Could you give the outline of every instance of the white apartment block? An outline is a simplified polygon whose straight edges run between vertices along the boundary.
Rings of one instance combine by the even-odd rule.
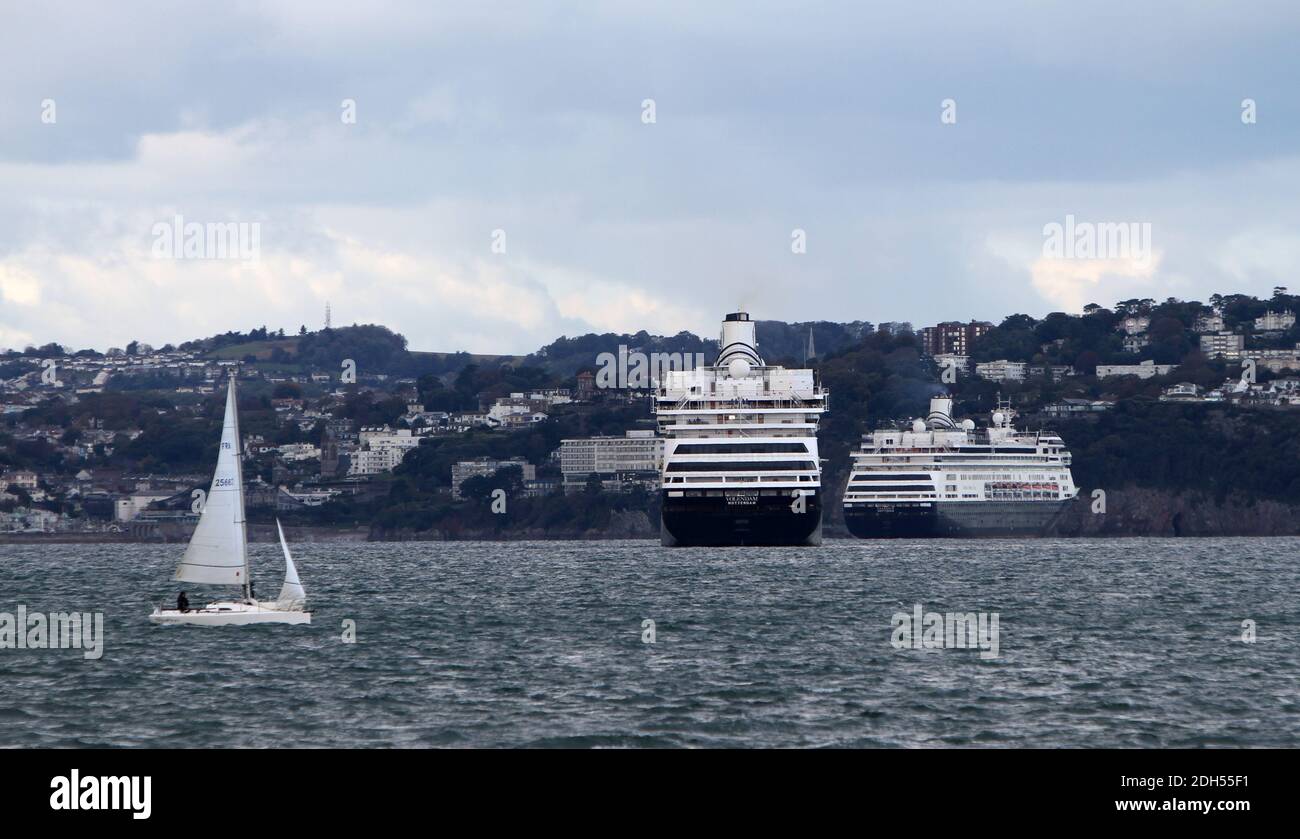
[[[1013,362],[1005,359],[996,361],[980,363],[976,364],[976,376],[991,381],[1023,381],[1026,376],[1027,363],[1022,362]]]
[[[1222,357],[1228,359],[1237,359],[1241,357],[1244,346],[1244,336],[1228,332],[1219,332],[1212,335],[1201,335],[1200,340],[1200,351],[1208,357]]]
[[[359,449],[351,453],[348,475],[353,476],[375,475],[392,471],[399,465],[410,447],[401,447],[394,446],[372,449]]]
[[[384,427],[363,427],[358,434],[358,445],[356,450],[352,452],[348,474],[352,476],[373,475],[391,471],[397,466],[411,449],[418,447],[421,438],[412,434],[410,429],[393,429]]]
[[[1096,369],[1097,378],[1105,378],[1132,375],[1144,379],[1150,378],[1159,375],[1168,375],[1177,365],[1159,365],[1148,359],[1136,365],[1098,365]]]
[[[622,437],[600,437],[563,439],[560,449],[561,470],[566,484],[584,484],[590,474],[614,475],[633,472],[658,474],[662,471],[664,456],[664,439],[656,436],[653,430],[631,430]]]

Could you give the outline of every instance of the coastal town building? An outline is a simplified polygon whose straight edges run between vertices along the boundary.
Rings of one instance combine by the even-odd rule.
[[[953,370],[957,375],[966,376],[970,374],[970,360],[969,356],[965,355],[946,353],[942,353],[932,356],[940,371],[947,369]]]
[[[1202,335],[1199,340],[1201,353],[1212,358],[1219,357],[1227,359],[1237,359],[1241,357],[1244,346],[1244,336],[1224,331],[1209,335]]]
[[[129,522],[134,520],[153,503],[171,498],[176,493],[170,492],[141,492],[119,498],[115,503],[115,519],[120,522]]]
[[[1131,353],[1137,353],[1149,345],[1150,341],[1149,337],[1145,332],[1140,334],[1126,335],[1123,339],[1122,343],[1125,351]]]
[[[1101,413],[1113,407],[1114,403],[1110,401],[1069,398],[1064,398],[1057,402],[1043,406],[1042,413],[1050,417],[1058,418]]]
[[[39,477],[37,473],[29,470],[17,470],[0,474],[0,489],[5,489],[12,484],[28,492],[36,490],[39,484]]]
[[[1023,381],[1026,377],[1027,363],[1011,361],[1005,359],[995,361],[985,362],[976,364],[976,376],[991,381]]]
[[[660,477],[664,456],[664,441],[651,430],[628,430],[623,437],[609,436],[564,439],[561,444],[560,451],[561,471],[566,492],[582,490],[593,474],[600,476],[601,480],[616,483],[621,490],[641,483],[653,487]]]
[[[1137,364],[1103,365],[1096,365],[1096,376],[1100,378],[1106,378],[1132,375],[1142,379],[1151,378],[1158,375],[1167,375],[1177,366],[1170,364],[1156,364],[1150,359]]]
[[[977,339],[988,333],[993,327],[992,323],[972,320],[968,323],[954,322],[943,322],[931,327],[924,327],[920,333],[923,351],[932,356],[947,355],[970,356]]]
[[[1258,367],[1279,373],[1286,371],[1300,372],[1300,344],[1294,349],[1269,349],[1244,351],[1242,355],[1253,359]]]
[[[348,474],[354,476],[374,475],[392,471],[411,449],[418,447],[421,438],[413,434],[411,429],[393,429],[387,426],[362,428],[358,434],[358,448],[351,453]]]
[[[530,463],[524,457],[519,457],[503,460],[486,457],[482,457],[473,460],[456,462],[451,469],[451,494],[454,499],[462,499],[461,488],[464,482],[474,477],[490,477],[503,468],[519,466],[525,484],[536,480],[536,466]]]
[[[47,510],[36,508],[20,508],[8,513],[0,512],[0,533],[12,534],[19,533],[53,533],[61,529],[64,522],[58,514]]]
[[[1181,382],[1164,389],[1159,401],[1196,401],[1200,399],[1203,389],[1197,384],[1186,382]]]
[[[278,446],[276,450],[285,461],[302,461],[319,459],[321,455],[321,449],[308,443],[292,443]]]
[[[1074,369],[1067,365],[1052,365],[1039,364],[1035,365],[1026,365],[1026,378],[1041,378],[1048,379],[1054,382],[1060,382],[1069,376],[1074,375]]]
[[[1292,328],[1296,323],[1296,315],[1290,310],[1279,312],[1269,311],[1264,315],[1255,319],[1254,323],[1256,332],[1281,331]]]
[[[1150,318],[1146,316],[1128,316],[1119,321],[1116,326],[1116,329],[1124,332],[1129,336],[1145,333],[1148,329],[1150,325]]]

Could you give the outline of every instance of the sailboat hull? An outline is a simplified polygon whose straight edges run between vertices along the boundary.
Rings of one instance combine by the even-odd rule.
[[[211,603],[201,608],[184,611],[173,609],[156,609],[149,617],[150,621],[159,624],[181,624],[205,626],[245,625],[256,624],[311,624],[311,612],[274,608],[270,602],[249,603],[229,601]]]

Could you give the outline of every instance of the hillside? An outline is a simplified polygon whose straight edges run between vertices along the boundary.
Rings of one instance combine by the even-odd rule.
[[[605,499],[602,493],[520,498],[508,520],[489,515],[481,498],[450,499],[451,464],[479,457],[526,459],[548,481],[560,478],[556,450],[564,438],[614,434],[654,425],[644,393],[606,389],[547,405],[542,420],[515,429],[487,428],[452,415],[481,416],[500,398],[572,389],[576,371],[595,368],[599,354],[619,351],[716,354],[715,342],[684,331],[673,336],[604,333],[560,338],[526,357],[410,351],[405,338],[380,325],[357,325],[294,335],[260,329],[222,334],[156,350],[138,342],[108,354],[49,345],[0,357],[0,472],[36,471],[47,498],[36,506],[74,519],[92,514],[74,476],[84,470],[105,478],[98,495],[129,493],[140,478],[188,492],[213,460],[220,429],[223,360],[242,361],[241,428],[268,448],[248,470],[267,484],[309,488],[325,483],[317,461],[286,463],[275,453],[278,447],[321,444],[328,421],[359,427],[410,425],[434,431],[392,471],[370,476],[357,496],[283,514],[297,525],[369,529],[375,538],[451,538],[477,536],[645,534],[657,511],[653,493]],[[1090,305],[1083,314],[1011,315],[974,343],[973,357],[1058,365],[1058,375],[1037,367],[1022,379],[991,381],[967,373],[946,384],[914,332],[873,331],[867,322],[757,323],[759,349],[770,363],[802,365],[810,330],[817,355],[809,362],[831,394],[820,431],[827,534],[841,532],[840,500],[852,452],[865,432],[924,414],[929,397],[944,390],[954,397],[956,414],[984,420],[999,398],[1011,400],[1026,427],[1058,430],[1073,452],[1075,481],[1085,492],[1103,488],[1115,504],[1108,518],[1090,516],[1086,500],[1063,521],[1061,533],[1286,533],[1300,530],[1300,413],[1295,407],[1159,401],[1165,388],[1180,381],[1215,387],[1240,374],[1240,362],[1201,355],[1196,339],[1200,320],[1212,312],[1241,332],[1249,347],[1295,344],[1296,327],[1256,331],[1254,317],[1300,305],[1300,300],[1278,288],[1271,301],[1231,295],[1199,302],[1123,300],[1110,309]],[[1174,365],[1165,375],[1098,378],[1096,364],[1142,358]],[[1103,401],[1109,408],[1084,419],[1052,420],[1041,409],[1066,398]],[[1151,342],[1134,353],[1123,349],[1125,319],[1146,319]],[[59,387],[42,384],[44,358],[58,358]],[[0,513],[28,507],[30,495],[10,490]],[[357,362],[357,381],[341,381],[340,365],[346,358]],[[1260,383],[1288,375],[1260,367]]]
[[[581,370],[593,370],[596,366],[598,357],[603,353],[616,354],[621,346],[626,347],[629,352],[703,354],[706,362],[711,364],[718,351],[717,342],[713,337],[706,338],[684,331],[672,336],[653,335],[643,330],[634,334],[590,333],[572,338],[562,337],[523,359],[523,364],[541,367],[551,373],[564,377],[572,376]],[[811,331],[816,355],[845,350],[860,341],[872,328],[867,322],[835,323],[825,321],[788,323],[780,321],[762,320],[756,322],[758,349],[768,363],[803,364]]]

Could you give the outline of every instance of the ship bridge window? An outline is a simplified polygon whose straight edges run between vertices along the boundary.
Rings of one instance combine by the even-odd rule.
[[[853,483],[881,481],[909,481],[922,480],[926,481],[930,480],[930,475],[922,473],[913,473],[894,472],[888,473],[858,474],[853,476]]]
[[[855,492],[866,494],[892,494],[916,490],[924,490],[929,491],[934,489],[933,484],[902,484],[890,486],[880,486],[864,487],[855,489]]]
[[[743,472],[766,471],[810,470],[815,469],[815,464],[811,461],[753,461],[725,462],[674,462],[667,464],[666,472]]]
[[[749,454],[808,453],[807,445],[803,443],[715,443],[711,444],[695,443],[677,445],[675,454]]]

